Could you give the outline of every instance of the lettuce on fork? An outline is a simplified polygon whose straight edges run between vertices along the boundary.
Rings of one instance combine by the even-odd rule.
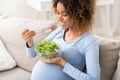
[[[43,41],[40,41],[36,44],[35,49],[36,52],[38,56],[42,59],[48,59],[53,58],[56,54],[57,56],[58,51],[59,53],[59,48],[55,42],[46,40],[41,40]]]

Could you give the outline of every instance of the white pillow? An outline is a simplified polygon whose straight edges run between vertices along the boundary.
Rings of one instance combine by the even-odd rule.
[[[11,55],[10,57],[10,55],[6,49],[1,39],[0,40],[0,71],[11,69],[16,66],[16,62],[15,61],[12,57]]]
[[[10,16],[5,15],[7,14],[0,13],[0,22],[9,17]]]

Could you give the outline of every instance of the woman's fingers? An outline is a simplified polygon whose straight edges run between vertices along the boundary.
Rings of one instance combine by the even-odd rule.
[[[34,35],[35,37],[36,33],[35,31],[31,31],[28,29],[24,29],[22,33],[22,38],[26,41],[30,41],[33,37]]]
[[[30,36],[35,36],[36,34],[36,32],[34,31],[30,31]]]
[[[35,31],[26,31],[28,32],[24,33],[24,36],[27,37],[32,37],[36,34]]]
[[[22,32],[22,36],[23,35],[30,30],[25,28]]]
[[[30,31],[28,30],[30,29],[24,29],[22,32],[22,38],[24,39],[26,32]]]

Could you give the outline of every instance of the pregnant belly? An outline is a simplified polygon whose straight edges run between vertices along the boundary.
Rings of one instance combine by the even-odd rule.
[[[49,64],[42,62],[38,61],[34,67],[32,72],[31,79],[32,80],[75,80],[73,79],[69,76],[64,73],[63,71],[63,67],[60,66],[55,64]]]

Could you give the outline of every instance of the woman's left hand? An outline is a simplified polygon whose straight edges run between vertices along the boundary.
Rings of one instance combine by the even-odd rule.
[[[63,59],[60,57],[54,57],[56,58],[46,59],[40,59],[40,61],[52,64],[58,64],[64,67],[67,62]]]

